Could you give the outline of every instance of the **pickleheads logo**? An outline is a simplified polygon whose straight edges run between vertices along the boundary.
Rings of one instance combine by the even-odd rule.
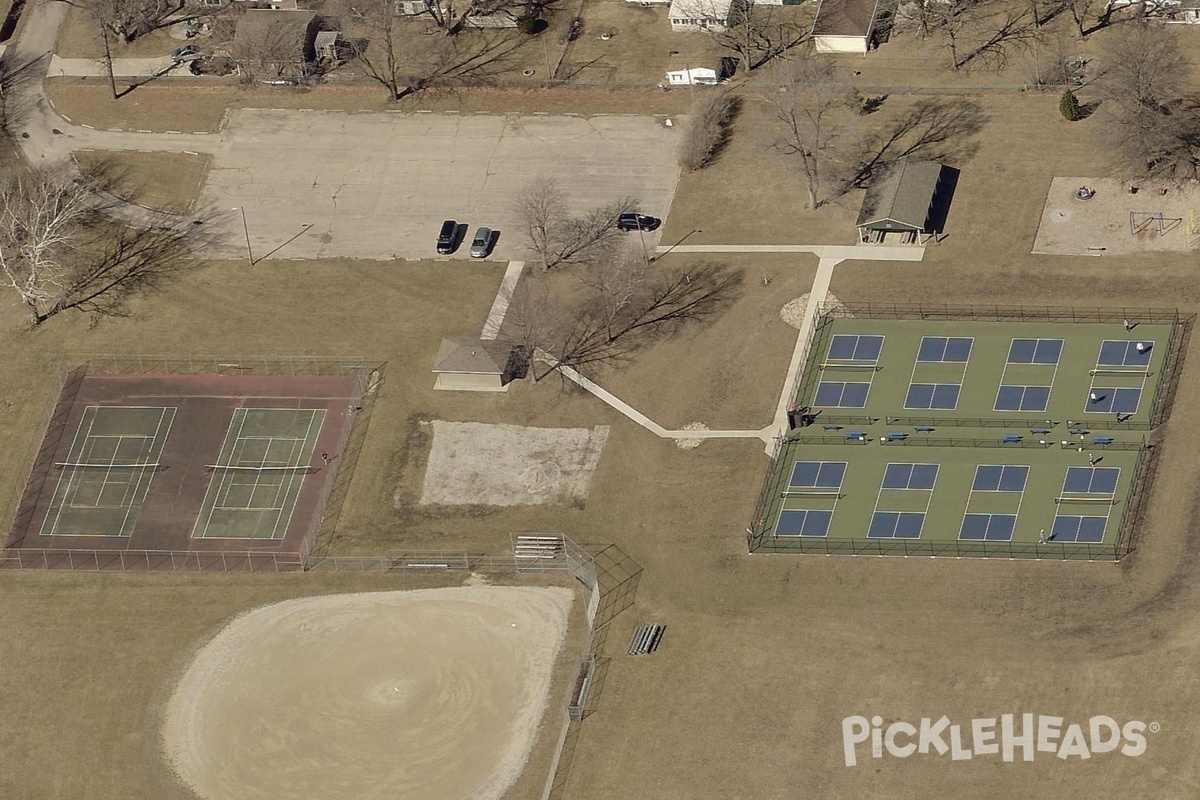
[[[882,717],[848,716],[841,721],[845,763],[847,767],[857,766],[859,756],[858,746],[869,741],[871,756],[879,760],[886,754],[898,758],[907,758],[915,753],[947,755],[954,761],[970,760],[976,756],[1000,756],[1005,763],[1014,761],[1019,750],[1023,761],[1034,761],[1037,753],[1053,754],[1060,759],[1090,759],[1093,755],[1118,751],[1125,756],[1134,757],[1142,755],[1147,749],[1146,732],[1157,733],[1160,725],[1133,720],[1121,724],[1107,715],[1092,716],[1086,723],[1072,723],[1065,725],[1063,717],[1028,714],[1004,714],[999,717],[972,719],[967,726],[954,725],[946,715],[938,719],[922,718],[917,725],[898,720],[884,726]]]

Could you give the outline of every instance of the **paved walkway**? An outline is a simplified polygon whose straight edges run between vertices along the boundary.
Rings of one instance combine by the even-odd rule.
[[[146,78],[163,75],[172,74],[191,76],[186,64],[177,64],[168,56],[150,58],[125,58],[113,59],[113,73],[116,78]],[[64,58],[54,55],[50,60],[47,75],[51,77],[77,76],[82,77],[107,77],[107,70],[103,59],[83,58]]]
[[[524,267],[525,261],[510,261],[480,336],[484,340],[493,340],[497,338]]]
[[[678,245],[656,247],[657,254],[676,253],[808,253],[816,255],[820,258],[835,258],[839,260],[851,260],[922,261],[925,249],[924,245],[724,245]]]
[[[793,393],[802,370],[807,359],[821,303],[826,299],[835,267],[843,259],[837,258],[821,258],[810,292],[810,295],[789,366],[782,388],[766,449],[769,456],[773,454],[773,437],[786,435],[787,430],[787,410],[794,399]]]
[[[880,246],[730,245],[691,246],[686,252],[801,252],[817,254],[819,258],[818,268],[809,294],[808,302],[771,424],[759,430],[720,430],[712,431],[668,430],[576,370],[566,366],[557,367],[560,374],[588,391],[616,410],[659,437],[675,439],[721,439],[734,438],[763,440],[767,455],[773,455],[776,439],[787,433],[787,409],[791,404],[796,383],[806,362],[821,304],[827,297],[836,265],[845,260],[857,259],[899,261],[919,261],[925,252],[922,246],[889,247]],[[539,352],[537,358],[547,364],[555,363],[549,353]],[[672,248],[660,247],[658,252],[664,252]]]

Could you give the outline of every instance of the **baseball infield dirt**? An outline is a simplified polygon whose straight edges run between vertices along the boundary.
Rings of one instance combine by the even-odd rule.
[[[295,599],[256,609],[234,620],[198,652],[167,704],[163,730],[164,749],[181,781],[204,800],[267,798],[406,798],[410,800],[495,800],[503,795],[523,769],[546,705],[554,663],[565,634],[572,595],[568,589],[481,586],[356,594]]]

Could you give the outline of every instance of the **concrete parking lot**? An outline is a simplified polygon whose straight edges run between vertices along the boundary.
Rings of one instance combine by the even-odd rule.
[[[216,152],[202,199],[218,214],[212,224],[227,232],[231,255],[246,250],[240,210],[244,208],[250,246],[255,260],[274,252],[277,258],[355,257],[368,259],[433,258],[439,225],[446,218],[469,226],[467,237],[480,224],[501,231],[492,259],[524,258],[527,250],[513,206],[514,196],[537,174],[557,177],[572,209],[579,211],[624,196],[638,198],[642,212],[665,218],[679,177],[674,153],[678,128],[667,128],[659,118],[632,116],[575,117],[322,112],[314,111],[243,110],[233,113],[221,135],[227,144]],[[453,257],[467,258],[468,239]],[[656,234],[647,237],[647,246],[658,244]]]

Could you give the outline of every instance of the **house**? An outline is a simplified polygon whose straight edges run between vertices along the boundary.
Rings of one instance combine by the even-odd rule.
[[[238,19],[230,54],[244,76],[265,80],[302,78],[312,75],[315,70],[315,43],[320,21],[315,11],[302,10],[249,9]]]
[[[814,20],[811,33],[817,53],[866,53],[871,45],[879,0],[820,0]]]
[[[737,62],[735,58],[723,57],[715,61],[701,57],[692,59],[676,57],[671,64],[671,68],[666,73],[666,85],[675,86],[702,85],[714,85],[725,82],[735,73]]]
[[[1109,0],[1105,7],[1108,12],[1136,6],[1138,14],[1149,18],[1159,19],[1168,24],[1200,24],[1200,0]]]
[[[922,236],[930,236],[937,232],[936,212],[947,204],[953,188],[953,180],[943,180],[948,170],[938,163],[907,157],[900,159],[876,175],[867,190],[856,225],[861,243],[882,243],[889,240],[889,235],[895,234],[901,244],[923,244]]]
[[[671,0],[668,11],[668,17],[673,31],[680,32],[714,29],[722,30],[728,27],[733,7],[734,0]]]
[[[441,342],[433,370],[437,377],[434,388],[440,390],[478,391],[483,392],[505,392],[513,379],[519,376],[521,364],[517,348],[510,344],[492,340],[470,339],[446,339]]]

